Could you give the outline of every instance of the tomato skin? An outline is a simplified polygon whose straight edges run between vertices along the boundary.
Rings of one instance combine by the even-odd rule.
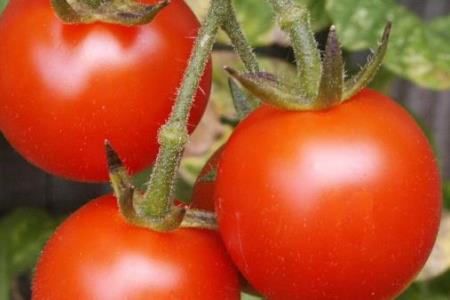
[[[215,193],[216,208],[221,233],[227,248],[237,266],[255,288],[271,299],[392,299],[403,290],[423,266],[435,241],[441,213],[441,183],[436,161],[427,139],[411,117],[396,103],[374,91],[366,89],[341,106],[322,112],[288,112],[265,106],[254,112],[237,127],[225,148],[220,160]]]
[[[99,23],[85,25],[63,25],[51,9],[49,0],[11,0],[0,21],[0,129],[13,147],[32,163],[49,172],[66,178],[83,181],[106,181],[108,177],[103,142],[108,138],[132,173],[142,170],[152,164],[158,151],[157,132],[167,119],[189,58],[199,23],[183,0],[173,0],[149,25],[129,27]],[[189,122],[189,131],[193,130],[203,113],[210,92],[211,80],[211,65],[208,64],[197,94]],[[146,0],[149,4],[157,0]]]
[[[70,216],[57,230],[48,242],[38,262],[33,282],[32,300],[71,299],[109,299],[114,300],[133,299],[240,299],[240,289],[236,271],[217,233],[208,230],[182,229],[168,233],[159,233],[125,223],[118,210],[115,197],[105,196],[92,201]]]

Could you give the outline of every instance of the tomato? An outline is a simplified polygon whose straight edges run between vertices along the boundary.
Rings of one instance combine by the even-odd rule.
[[[112,299],[239,299],[240,291],[237,273],[226,252],[218,234],[212,231],[195,229],[181,229],[168,233],[159,233],[125,223],[117,208],[116,199],[112,196],[105,196],[92,201],[73,214],[58,228],[45,247],[38,263],[34,277],[32,291],[32,300],[45,299]]]
[[[194,183],[191,200],[191,207],[194,208],[201,209],[209,211],[214,211],[214,201],[213,197],[215,188],[215,179],[204,178],[213,175],[217,167],[221,154],[223,150],[223,147],[219,147],[208,160],[202,169],[195,183]]]
[[[254,287],[270,299],[392,299],[403,290],[423,266],[431,250],[437,234],[441,212],[441,185],[436,160],[427,139],[411,117],[398,105],[390,99],[372,90],[364,90],[345,103],[327,111],[311,112],[289,112],[266,106],[259,108],[241,123],[232,135],[221,156],[216,183],[215,198],[220,231],[232,259]]]
[[[183,0],[173,0],[149,25],[130,27],[100,23],[85,25],[63,25],[53,12],[49,0],[11,0],[0,21],[0,129],[13,147],[32,163],[53,174],[80,181],[102,181],[108,178],[103,144],[105,139],[109,139],[132,173],[142,170],[152,164],[158,151],[157,130],[167,119],[189,58],[199,23]],[[200,84],[189,122],[189,130],[192,131],[202,115],[210,92],[212,66],[208,65]],[[149,4],[157,0],[146,0]]]

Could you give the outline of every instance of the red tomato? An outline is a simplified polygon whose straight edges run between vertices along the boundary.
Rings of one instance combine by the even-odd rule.
[[[194,208],[201,209],[209,211],[214,211],[214,201],[213,197],[215,188],[215,180],[205,180],[204,177],[210,175],[217,168],[220,157],[224,147],[220,147],[213,154],[202,169],[193,187],[191,202],[191,207]]]
[[[99,23],[85,25],[63,25],[53,12],[49,0],[11,0],[0,21],[0,128],[13,147],[32,163],[51,173],[76,180],[89,181],[99,181],[108,179],[103,142],[108,138],[132,172],[141,171],[155,160],[158,148],[156,136],[158,129],[167,119],[188,60],[199,25],[194,15],[182,0],[173,0],[149,25],[129,27]],[[202,115],[210,91],[211,79],[211,68],[209,64],[201,82],[189,123],[191,132]],[[146,0],[150,3],[157,0]]]
[[[270,299],[392,299],[404,289],[425,263],[436,237],[441,213],[441,197],[440,178],[435,158],[427,139],[411,117],[396,103],[374,91],[364,90],[346,103],[335,108],[319,112],[288,112],[265,106],[254,112],[237,127],[221,156],[216,184],[215,198],[221,234],[234,261],[253,286]]]
[[[240,290],[237,274],[224,248],[219,236],[215,232],[195,229],[181,229],[168,233],[159,233],[125,223],[117,208],[116,199],[112,196],[104,196],[89,203],[76,212],[61,225],[50,239],[44,249],[37,266],[32,287],[32,299],[60,299],[71,300],[90,299],[127,300],[138,299],[240,299]]]

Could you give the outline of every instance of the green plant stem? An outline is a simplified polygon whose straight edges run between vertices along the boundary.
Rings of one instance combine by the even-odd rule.
[[[180,227],[187,228],[197,228],[215,230],[218,228],[216,217],[214,213],[207,211],[192,209],[187,209]]]
[[[256,57],[252,48],[249,44],[244,35],[237,20],[236,15],[234,8],[229,0],[228,1],[228,9],[229,13],[227,15],[222,28],[226,33],[230,39],[236,51],[240,57],[246,68],[248,72],[255,73],[259,72],[260,70]]]
[[[237,53],[241,59],[244,65],[248,72],[252,73],[256,73],[260,71],[260,68],[255,55],[253,49],[245,37],[238,22],[234,8],[232,5],[231,1],[228,0],[228,13],[223,23],[222,28],[229,37],[234,48]],[[252,111],[260,105],[260,101],[252,95],[247,95],[240,104],[246,105],[248,108],[245,115]],[[239,87],[230,80],[230,87],[234,88],[234,92],[238,91]],[[233,89],[231,89],[233,98],[233,100],[237,100],[234,96],[237,94],[235,92],[233,96]],[[235,101],[235,107],[238,111],[238,115],[240,114],[239,109],[236,105]],[[243,118],[242,114],[239,118]]]
[[[298,82],[301,91],[305,93],[304,97],[312,99],[316,97],[318,93],[319,84],[322,72],[321,67],[321,60],[310,22],[309,18],[309,14],[306,8],[297,5],[291,0],[267,0],[272,6],[277,16],[278,22],[282,30],[286,32],[290,37],[296,60],[298,78]]]
[[[150,179],[147,191],[143,199],[137,206],[139,212],[151,217],[162,217],[168,214],[173,208],[173,188],[179,165],[185,145],[188,139],[187,123],[191,106],[201,78],[213,47],[217,32],[224,22],[229,7],[228,2],[231,0],[212,0],[207,16],[196,39],[193,51],[187,68],[185,72],[181,87],[178,92],[172,112],[167,122],[160,130],[158,137],[160,148]]]

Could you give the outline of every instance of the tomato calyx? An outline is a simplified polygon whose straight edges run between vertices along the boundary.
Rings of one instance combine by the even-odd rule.
[[[274,75],[265,72],[249,73],[241,73],[229,67],[225,67],[226,71],[244,87],[261,100],[266,103],[286,110],[303,111],[314,111],[327,109],[338,105],[349,99],[365,87],[375,76],[382,62],[387,49],[391,28],[391,22],[388,22],[385,28],[378,48],[365,66],[355,75],[347,80],[344,79],[345,75],[344,62],[341,49],[336,32],[335,27],[331,26],[328,37],[324,54],[320,64],[321,76],[315,92],[311,93],[309,89],[305,86],[305,76],[299,70],[295,81],[285,78],[281,79]],[[315,78],[308,78],[309,86],[316,86],[311,82]],[[282,28],[288,27],[292,23],[283,22]],[[310,27],[308,22],[302,26]],[[292,43],[299,42],[291,38]],[[312,49],[301,49],[306,52]],[[309,38],[303,37],[303,41]]]
[[[322,66],[322,74],[320,82],[318,95],[316,101],[316,106],[325,108],[334,106],[340,103],[342,98],[344,78],[344,63],[341,49],[334,26],[331,26],[328,36]]]
[[[163,0],[155,4],[145,4],[137,2],[133,0],[52,0],[51,2],[54,9],[59,18],[65,23],[71,24],[88,23],[93,23],[99,21],[106,23],[118,24],[128,26],[146,24],[153,20],[156,15],[165,7],[169,4],[170,0]]]
[[[105,148],[108,164],[111,184],[115,195],[118,200],[118,205],[122,215],[128,223],[141,227],[148,228],[157,231],[163,232],[175,230],[179,228],[196,228],[209,229],[213,230],[217,229],[217,222],[215,214],[207,211],[194,209],[190,209],[186,206],[173,204],[164,212],[158,215],[149,215],[142,207],[142,202],[145,201],[145,195],[132,184],[131,178],[126,168],[117,153],[113,148],[109,141],[105,141]]]
[[[259,106],[259,101],[255,97],[251,97],[252,95],[247,94],[242,90],[234,79],[230,78],[228,80],[228,84],[233,102],[234,107],[236,111],[238,119],[240,120],[244,119],[247,115]]]

